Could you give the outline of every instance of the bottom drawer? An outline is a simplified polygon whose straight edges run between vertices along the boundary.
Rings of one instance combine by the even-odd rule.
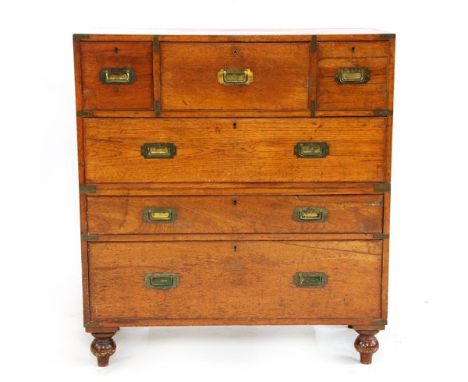
[[[317,318],[380,318],[382,241],[275,241],[271,242],[243,241],[239,242],[123,243],[89,243],[89,272],[91,315],[93,320],[144,319],[212,319],[220,318],[249,319],[274,318],[278,319]]]

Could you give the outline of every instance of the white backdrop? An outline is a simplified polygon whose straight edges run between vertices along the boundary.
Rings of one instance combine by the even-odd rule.
[[[467,333],[464,320],[468,312],[466,295],[467,237],[467,141],[468,37],[463,1],[335,1],[252,1],[236,0],[214,1],[129,1],[17,1],[3,2],[0,11],[0,88],[1,238],[2,339],[0,378],[7,381],[18,380],[20,376],[44,380],[110,380],[235,381],[334,380],[363,381],[368,380],[393,381],[397,378],[434,377],[457,381],[466,378]],[[82,330],[79,219],[78,205],[72,33],[135,32],[163,28],[305,28],[312,27],[373,27],[397,33],[392,204],[389,326],[378,336],[381,346],[372,366],[359,365],[353,343],[356,334],[345,327],[240,327],[123,329],[116,336],[118,349],[107,369],[98,368],[88,348],[92,337]],[[11,373],[7,379],[2,374]]]

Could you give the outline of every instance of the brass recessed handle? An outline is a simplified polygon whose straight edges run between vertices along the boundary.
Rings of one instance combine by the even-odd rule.
[[[136,75],[133,69],[129,68],[105,68],[100,71],[99,77],[102,83],[106,84],[125,85],[133,83],[136,79]]]
[[[154,223],[166,223],[175,221],[177,214],[175,208],[148,207],[143,210],[142,218],[145,222]]]
[[[146,159],[169,159],[173,158],[176,154],[176,148],[175,144],[171,143],[166,143],[159,142],[155,143],[144,143],[141,147],[141,155]]]
[[[293,217],[295,221],[302,222],[323,222],[327,219],[328,215],[328,209],[321,207],[298,207],[294,209]]]
[[[254,78],[253,73],[249,68],[241,69],[232,68],[230,69],[221,69],[218,73],[218,82],[223,85],[248,85],[252,83]]]
[[[337,70],[335,77],[337,83],[342,84],[360,84],[367,83],[370,79],[370,71],[366,68],[342,68]]]
[[[293,283],[298,287],[324,287],[328,281],[328,277],[326,273],[322,272],[296,272],[293,277]]]
[[[294,149],[294,153],[297,157],[304,158],[321,158],[326,157],[329,153],[329,145],[325,142],[300,142],[295,145]]]
[[[164,290],[169,289],[175,289],[178,285],[180,280],[178,275],[173,273],[150,273],[145,275],[144,283],[146,288],[151,289],[160,289]]]

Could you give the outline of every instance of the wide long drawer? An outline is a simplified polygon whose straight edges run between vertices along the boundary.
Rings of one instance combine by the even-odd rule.
[[[335,182],[347,181],[352,182],[379,182],[384,180],[386,118],[332,118],[268,119],[136,119],[94,119],[84,119],[85,137],[84,147],[85,155],[85,170],[87,182],[101,183],[124,182],[235,182],[254,181],[258,182],[279,181],[299,182],[304,181]]]
[[[376,240],[362,241],[221,242],[149,243],[89,243],[89,272],[91,315],[93,320],[143,319],[264,318],[380,318],[382,255],[382,242]]]
[[[313,196],[296,195],[288,196],[234,196],[201,197],[193,196],[145,197],[88,197],[88,229],[91,234],[141,234],[182,233],[186,234],[197,233],[367,233],[382,232],[382,205],[383,197],[379,195]]]

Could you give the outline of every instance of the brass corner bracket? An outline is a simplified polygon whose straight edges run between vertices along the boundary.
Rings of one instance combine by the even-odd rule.
[[[375,192],[390,192],[391,190],[391,184],[385,183],[376,183],[378,184],[374,184],[373,188]]]
[[[76,40],[82,40],[89,39],[90,35],[88,34],[73,34],[73,39]]]
[[[389,239],[389,234],[387,233],[373,233],[372,236],[373,239],[378,240]]]
[[[156,117],[160,117],[161,113],[161,104],[159,100],[155,100],[154,103],[154,112]]]
[[[82,234],[81,236],[81,240],[84,241],[94,241],[98,240],[98,236],[94,234]]]
[[[384,109],[377,109],[372,111],[374,116],[383,117],[391,116],[393,115],[393,111],[392,110]]]
[[[80,185],[79,188],[79,192],[82,193],[95,193],[96,191],[96,186],[94,185]]]
[[[80,117],[93,117],[93,111],[79,111],[78,113],[77,111],[77,116]]]
[[[317,48],[317,37],[316,35],[312,35],[311,37],[310,48],[310,52],[316,52]]]
[[[153,38],[153,52],[155,53],[159,53],[159,37],[158,35],[154,35]]]
[[[314,101],[310,101],[310,109],[311,117],[315,117],[316,113],[316,102]]]
[[[100,325],[98,323],[94,322],[85,322],[84,325],[85,328],[98,328]]]

